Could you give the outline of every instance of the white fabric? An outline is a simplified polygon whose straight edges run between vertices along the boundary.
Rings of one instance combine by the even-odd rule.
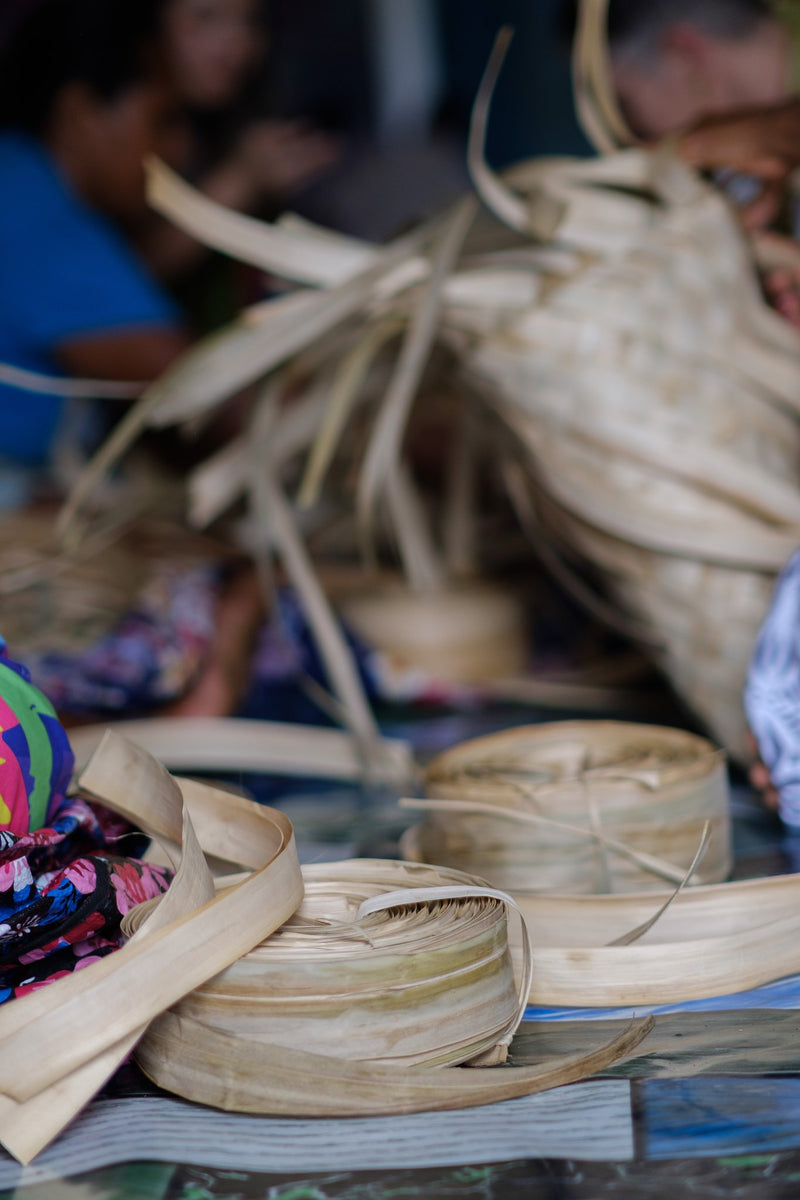
[[[800,827],[800,550],[791,559],[778,580],[770,610],[760,632],[749,669],[744,698],[749,724],[758,744],[760,757],[769,770],[773,784],[779,793],[779,813],[787,824]]]

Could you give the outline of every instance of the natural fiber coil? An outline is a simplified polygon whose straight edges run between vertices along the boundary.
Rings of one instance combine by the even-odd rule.
[[[526,933],[519,996],[511,983],[504,919],[496,900],[517,907],[511,899],[460,873],[391,862],[354,861],[305,869],[306,900],[295,918],[243,960],[152,1022],[136,1051],[137,1062],[154,1082],[189,1099],[229,1110],[297,1116],[357,1116],[459,1108],[499,1101],[585,1077],[629,1054],[648,1035],[650,1024],[642,1022],[586,1055],[550,1060],[534,1067],[472,1071],[403,1069],[454,1066],[489,1067],[504,1060],[506,1047],[521,1018],[532,985]],[[491,1043],[488,1051],[475,1055],[482,1042]],[[358,1057],[377,1050],[382,1059]],[[142,919],[131,913],[129,930]],[[473,1040],[481,1028],[488,1036]]]
[[[384,652],[400,668],[421,670],[432,678],[457,683],[478,683],[520,675],[524,670],[528,653],[524,610],[520,599],[510,591],[494,585],[469,582],[430,592],[415,592],[399,584],[343,597],[338,606],[346,620],[370,645]]]
[[[635,1049],[651,1027],[643,1022],[593,1052],[552,1059],[540,1065],[512,1070],[409,1070],[354,1063],[299,1049],[243,1041],[165,1011],[224,971],[288,921],[300,905],[303,888],[290,822],[282,814],[192,781],[177,782],[144,751],[110,732],[81,777],[81,785],[174,847],[178,865],[172,885],[155,910],[121,950],[0,1009],[0,1142],[20,1160],[29,1161],[81,1110],[138,1041],[153,1018],[177,1025],[177,1036],[201,1051],[188,1080],[181,1054],[174,1089],[196,1100],[279,1113],[364,1113],[462,1107],[518,1096],[585,1077]],[[386,906],[428,903],[431,891],[421,886],[370,898],[358,908],[361,919]],[[232,877],[217,893],[202,846],[222,860],[251,868],[242,876]],[[475,895],[475,884],[440,889],[439,898]],[[156,1053],[165,1086],[172,1086],[169,1054]],[[498,1040],[503,1046],[512,1033],[522,1007]],[[522,978],[523,1000],[531,982],[528,968]],[[391,992],[402,973],[386,983]]]
[[[701,884],[725,879],[732,864],[727,782],[723,754],[704,739],[682,730],[609,721],[572,721],[517,728],[464,743],[435,758],[426,773],[427,800],[405,802],[428,810],[422,824],[405,836],[405,856],[421,861],[438,862],[474,873],[514,893],[561,891],[576,893],[620,892],[663,888],[665,880],[680,884],[696,853],[707,822],[710,826],[709,847],[692,881]]]
[[[481,882],[455,871],[376,860],[359,860],[304,868],[305,898],[299,910],[277,933],[173,1008],[173,1016],[236,1039],[244,1060],[256,1043],[387,1066],[444,1066],[475,1060],[504,1061],[507,1045],[522,1016],[529,991],[526,979],[520,999],[510,958],[504,902],[484,890]],[[151,1077],[160,1083],[165,1058],[171,1059],[170,1073],[183,1072],[189,1085],[193,1060],[204,1047],[183,1037],[170,1039],[171,1051],[162,1045],[157,1056],[149,1052],[147,1036],[137,1052]],[[427,895],[432,887],[437,893],[453,888],[468,895],[403,905],[359,915],[361,906],[393,899],[401,888],[407,897]],[[126,918],[125,931],[134,932],[151,906],[144,905]]]

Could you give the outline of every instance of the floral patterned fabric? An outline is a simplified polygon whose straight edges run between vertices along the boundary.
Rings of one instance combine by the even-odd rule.
[[[177,699],[187,691],[202,668],[211,647],[220,583],[220,571],[212,565],[186,569],[165,568],[155,574],[140,594],[132,608],[108,635],[78,654],[47,652],[29,656],[28,664],[35,680],[60,712],[77,714],[113,714],[130,716]]]
[[[129,856],[143,845],[143,838],[125,821],[83,799],[67,797],[74,762],[67,736],[46,697],[31,684],[27,669],[10,659],[0,638],[0,916],[0,1002],[19,996],[99,959],[119,947],[121,917],[136,904],[166,891],[170,873]]]
[[[49,826],[20,837],[8,830],[0,831],[0,1003],[33,990],[85,966],[114,951],[119,945],[121,917],[138,903],[163,893],[169,884],[169,871],[115,852],[131,845],[131,827],[124,821],[80,798],[63,800]]]

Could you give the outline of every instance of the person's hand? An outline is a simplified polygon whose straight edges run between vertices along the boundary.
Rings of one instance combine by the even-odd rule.
[[[678,136],[678,149],[684,159],[693,165],[707,168],[730,167],[766,180],[783,180],[800,161],[800,100],[792,100],[781,105],[715,115],[704,119]]]
[[[771,231],[756,231],[751,234],[751,243],[760,272],[762,286],[768,302],[787,322],[800,329],[800,245],[794,238]]]
[[[777,812],[779,807],[779,793],[773,784],[768,768],[757,756],[748,772],[748,777],[753,788],[758,791],[764,804],[770,811]],[[748,746],[754,755],[758,756],[758,749],[756,741],[752,735],[748,735]]]
[[[231,162],[244,174],[252,193],[262,196],[288,197],[308,186],[335,164],[340,154],[340,145],[336,139],[300,121],[264,120],[249,126],[241,135],[234,149]]]
[[[762,284],[768,303],[787,321],[800,330],[800,272],[797,268],[783,267],[767,271],[762,277]]]
[[[793,100],[778,106],[718,115],[707,118],[677,137],[677,151],[685,161],[701,169],[730,168],[761,179],[763,187],[759,197],[743,211],[745,222],[750,228],[762,228],[774,218],[779,208],[788,176],[800,162],[800,100]]]

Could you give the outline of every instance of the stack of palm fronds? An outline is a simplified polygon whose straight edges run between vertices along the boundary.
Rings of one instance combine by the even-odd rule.
[[[486,167],[481,152],[491,78],[473,120],[471,163],[477,191],[498,219],[478,218],[478,200],[469,196],[450,213],[379,249],[287,218],[271,226],[219,209],[157,164],[150,171],[154,206],[207,243],[294,282],[296,289],[243,314],[234,325],[201,344],[154,385],[120,426],[69,505],[66,519],[74,517],[91,485],[144,428],[197,421],[248,384],[259,383],[250,426],[197,473],[191,483],[193,520],[204,526],[248,494],[256,519],[249,527],[250,546],[262,559],[277,545],[306,603],[349,723],[366,738],[375,732],[282,489],[298,481],[301,504],[337,502],[355,516],[361,544],[369,553],[381,528],[390,527],[412,591],[423,599],[461,586],[453,545],[464,546],[476,489],[464,485],[477,456],[493,463],[544,558],[557,566],[561,549],[598,569],[611,595],[615,618],[632,630],[723,745],[744,755],[744,724],[740,696],[746,665],[776,572],[800,540],[800,338],[762,301],[753,254],[724,197],[668,152],[630,149],[591,161],[547,160],[524,164],[501,180]],[[434,360],[461,389],[445,451],[461,444],[464,420],[479,413],[478,434],[433,520],[404,455],[404,436],[414,401]]]

